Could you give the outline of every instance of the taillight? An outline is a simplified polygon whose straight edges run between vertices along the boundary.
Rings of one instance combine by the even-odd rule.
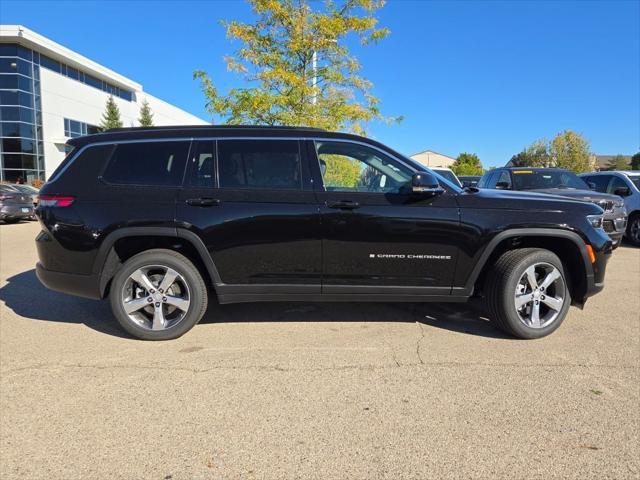
[[[67,207],[73,204],[75,198],[72,196],[46,195],[38,195],[38,205],[44,207]]]

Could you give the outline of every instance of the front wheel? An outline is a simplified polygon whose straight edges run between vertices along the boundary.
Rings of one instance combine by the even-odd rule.
[[[635,246],[640,246],[640,214],[636,213],[628,219],[628,222],[626,232],[626,236],[628,241]]]
[[[206,286],[197,268],[184,256],[174,251],[162,249],[153,249],[138,254],[128,259],[114,277],[110,291],[110,301],[113,314],[124,329],[135,337],[146,340],[166,340],[176,338],[184,334],[200,321],[206,310],[208,299]]]
[[[540,338],[550,334],[558,328],[566,316],[571,303],[570,292],[566,281],[562,263],[556,255],[548,250],[533,248],[525,248],[506,252],[498,260],[489,273],[486,286],[487,296],[487,306],[491,320],[500,329],[519,338],[528,339]]]

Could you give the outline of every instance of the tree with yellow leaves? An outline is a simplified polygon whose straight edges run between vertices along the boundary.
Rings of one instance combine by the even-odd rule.
[[[231,89],[225,94],[220,93],[209,76],[201,70],[194,72],[194,77],[200,80],[207,102],[207,109],[230,124],[288,125],[317,127],[332,130],[347,130],[362,134],[366,123],[373,120],[397,121],[401,118],[384,118],[379,109],[379,100],[370,93],[373,84],[358,74],[361,67],[346,45],[345,39],[355,35],[364,46],[376,42],[389,35],[388,29],[379,27],[374,13],[384,5],[383,0],[327,0],[322,4],[312,3],[308,0],[248,0],[257,18],[254,24],[235,21],[222,21],[229,39],[241,42],[241,46],[234,55],[225,58],[229,70],[239,74],[248,85]]]

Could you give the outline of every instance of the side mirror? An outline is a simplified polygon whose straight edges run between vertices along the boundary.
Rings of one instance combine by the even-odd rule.
[[[594,190],[596,190],[596,184],[593,182],[589,182],[591,181],[587,182],[586,182],[589,188],[589,189]]]
[[[628,196],[631,194],[630,189],[627,187],[619,187],[615,189],[613,193],[616,195],[623,197]]]
[[[436,176],[429,172],[418,172],[413,175],[411,182],[411,190],[413,194],[424,196],[433,196],[443,194],[444,190],[440,185]]]
[[[509,183],[507,182],[501,181],[503,182],[498,182],[497,181],[495,189],[507,190],[511,188]]]

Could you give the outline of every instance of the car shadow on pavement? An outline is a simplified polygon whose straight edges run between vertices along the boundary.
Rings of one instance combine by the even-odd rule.
[[[48,289],[41,284],[37,277],[34,269],[10,277],[4,287],[0,288],[0,299],[19,316],[30,319],[66,323],[82,324],[100,332],[124,338],[132,338],[120,328],[111,313],[108,302],[86,299],[56,292]]]
[[[396,303],[302,302],[250,303],[221,305],[211,297],[210,305],[200,324],[223,323],[298,322],[398,322],[413,323],[417,322],[437,328],[473,335],[494,338],[508,338],[492,326],[483,312],[480,302],[473,300],[468,303]],[[112,315],[108,302],[86,299],[55,292],[44,287],[37,278],[34,269],[9,277],[6,285],[0,289],[0,299],[10,309],[23,318],[55,322],[82,324],[97,331],[123,338],[132,338],[121,329]]]
[[[481,303],[475,299],[467,303],[386,303],[370,302],[366,303],[354,302],[280,302],[246,303],[221,305],[216,302],[210,304],[208,309],[200,324],[209,323],[314,322],[387,322],[420,323],[433,327],[466,334],[501,339],[512,338],[493,327],[484,312]]]

